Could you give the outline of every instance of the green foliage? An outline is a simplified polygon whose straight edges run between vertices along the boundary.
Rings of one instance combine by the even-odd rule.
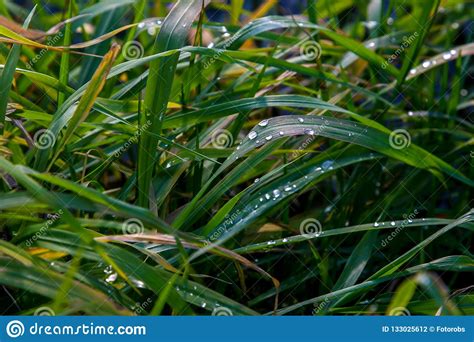
[[[463,273],[474,271],[472,190],[474,173],[472,107],[472,33],[464,28],[472,25],[473,7],[461,1],[390,1],[388,8],[354,1],[308,1],[308,7],[293,17],[275,1],[262,1],[258,8],[249,9],[245,1],[219,2],[180,0],[170,9],[158,0],[151,8],[144,0],[99,1],[90,6],[74,1],[55,2],[57,14],[39,6],[30,12],[12,2],[1,2],[0,39],[0,128],[0,304],[4,314],[30,314],[45,306],[56,314],[117,315],[258,315],[262,314],[367,315],[474,315],[472,284]]]

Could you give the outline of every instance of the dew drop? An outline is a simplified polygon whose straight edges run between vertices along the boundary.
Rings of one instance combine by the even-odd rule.
[[[374,227],[378,227],[379,225],[378,221],[377,223],[376,221],[374,224]]]
[[[288,186],[283,189],[286,191],[290,191],[293,189],[289,186]]]
[[[272,198],[271,197],[269,194],[265,194],[265,198],[268,200]]]
[[[410,74],[416,74],[417,70],[415,69],[411,69],[410,72]]]
[[[396,224],[393,220],[391,223],[392,226],[395,226]]]
[[[451,58],[451,54],[449,53],[444,53],[442,57],[443,57],[444,60],[450,60]]]
[[[265,138],[267,141],[268,141],[272,139],[272,135],[270,135]]]
[[[298,121],[301,123],[305,122],[304,121],[304,119],[302,118],[298,118]]]
[[[257,178],[254,180],[254,183],[258,183],[260,180],[261,179]]]
[[[285,238],[281,241],[285,243],[289,241],[287,240],[289,239]]]
[[[372,29],[376,27],[378,23],[377,21],[372,21],[374,20],[365,22],[365,26],[369,29]]]
[[[212,43],[208,44],[207,48],[213,48],[214,46],[214,42],[210,42]]]
[[[375,43],[374,42],[370,42],[368,45],[368,47],[372,48],[375,47]]]
[[[310,135],[314,135],[315,133],[313,129],[306,129],[305,128],[304,133]]]
[[[408,114],[408,116],[413,116],[413,112],[411,111],[409,111]]]
[[[279,133],[280,136],[283,136],[284,134],[283,130],[282,132],[281,130]]]
[[[260,127],[264,127],[268,125],[268,120],[263,120],[258,124]]]
[[[426,61],[422,63],[422,65],[424,68],[428,68],[430,66],[430,62],[428,61]]]
[[[118,275],[116,274],[118,273],[113,273],[109,275],[105,280],[107,283],[111,283],[115,281],[116,281]]]
[[[273,190],[273,194],[275,197],[276,198],[280,196],[280,191],[278,189],[274,189],[276,190]]]
[[[248,137],[251,141],[252,140],[257,137],[257,133],[255,131],[251,131],[248,135]]]
[[[334,162],[330,160],[325,161],[322,165],[322,168],[326,170],[329,169],[331,169]]]

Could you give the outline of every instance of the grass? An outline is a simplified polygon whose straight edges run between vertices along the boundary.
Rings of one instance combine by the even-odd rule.
[[[182,0],[175,3],[138,0],[85,2],[73,1],[24,6],[2,1],[0,27],[0,234],[0,306],[3,314],[118,315],[474,315],[474,296],[472,290],[474,213],[472,209],[473,167],[472,24],[473,6],[462,1],[388,1],[381,7],[354,1],[309,1],[307,6],[264,1],[254,8],[243,1],[218,2]]]

